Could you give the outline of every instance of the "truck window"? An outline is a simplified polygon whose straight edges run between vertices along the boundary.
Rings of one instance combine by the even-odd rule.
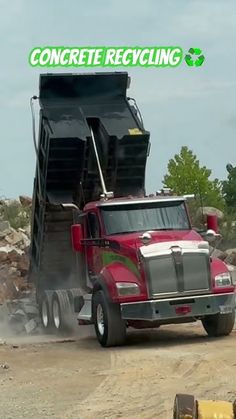
[[[185,206],[183,202],[168,202],[146,203],[134,204],[114,205],[102,207],[102,213],[107,234],[116,234],[138,232],[152,230],[186,230],[190,229],[190,226]]]
[[[88,216],[87,220],[88,222],[88,233],[90,237],[91,238],[93,239],[101,237],[100,236],[100,230],[99,221],[97,215],[94,213],[89,213]]]

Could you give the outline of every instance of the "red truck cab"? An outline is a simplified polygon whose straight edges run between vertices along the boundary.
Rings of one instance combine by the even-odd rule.
[[[84,262],[87,267],[87,285],[89,292],[84,298],[84,303],[78,316],[79,320],[93,322],[99,342],[104,346],[124,343],[127,327],[144,328],[158,327],[164,324],[187,322],[202,320],[203,325],[209,335],[224,335],[230,333],[234,324],[234,287],[226,265],[221,260],[211,257],[209,245],[191,226],[184,198],[170,196],[149,198],[126,198],[103,200],[87,204],[84,209],[81,224],[72,226],[72,238],[74,249],[84,254]]]

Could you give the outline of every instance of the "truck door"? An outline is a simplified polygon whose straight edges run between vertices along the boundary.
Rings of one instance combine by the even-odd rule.
[[[96,213],[95,212],[91,212],[87,214],[87,218],[86,222],[88,242],[86,249],[88,269],[89,274],[92,275],[99,273],[102,268],[101,255],[101,248],[97,245],[92,245],[92,240],[99,239],[101,238],[101,231],[98,217]]]

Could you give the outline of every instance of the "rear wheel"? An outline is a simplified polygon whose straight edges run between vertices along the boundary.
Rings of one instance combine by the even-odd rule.
[[[67,291],[71,306],[72,313],[73,312],[75,311],[75,306],[74,302],[75,298],[80,298],[80,297],[82,298],[83,293],[81,289],[77,288],[71,288],[73,289],[68,289]]]
[[[103,291],[99,290],[94,294],[92,303],[93,319],[95,327],[97,338],[101,345],[105,347],[122,345],[125,341],[126,337],[126,326],[124,320],[122,320],[120,310],[120,305],[111,303],[107,300]]]
[[[52,317],[53,323],[55,330],[59,333],[64,333],[69,331],[72,327],[72,315],[71,304],[66,290],[58,290],[53,293],[52,300]]]
[[[46,332],[50,332],[52,329],[53,324],[52,319],[51,303],[53,291],[44,291],[40,294],[39,301],[39,309],[41,321],[43,327]]]
[[[222,314],[219,313],[215,315],[212,315],[208,316],[202,320],[202,323],[205,330],[210,337],[217,337],[229,335],[231,333],[234,326],[235,320],[235,311],[234,309],[232,313]]]

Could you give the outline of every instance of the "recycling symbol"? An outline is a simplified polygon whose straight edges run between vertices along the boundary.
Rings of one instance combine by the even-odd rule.
[[[203,54],[202,55],[202,50],[199,48],[191,48],[188,50],[188,54],[185,55],[185,60],[187,65],[192,67],[194,66],[198,67],[202,65],[205,60],[205,58]]]

